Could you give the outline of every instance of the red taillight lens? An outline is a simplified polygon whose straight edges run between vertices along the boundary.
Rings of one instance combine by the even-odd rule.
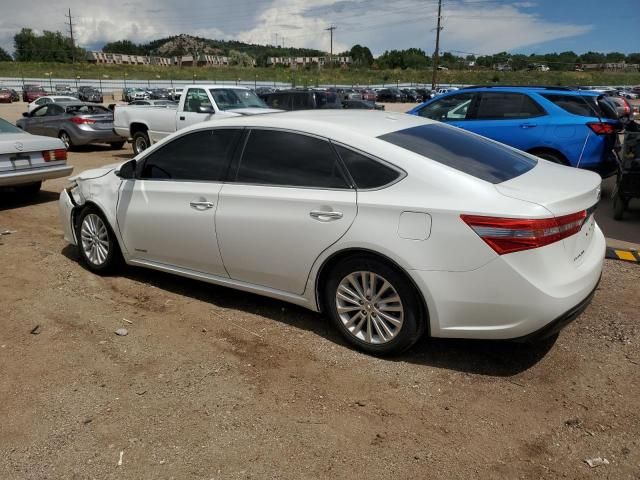
[[[592,123],[587,123],[587,125],[592,131],[598,135],[607,135],[612,134],[616,132],[614,125],[607,123],[594,122]]]
[[[466,223],[499,255],[545,246],[571,236],[579,232],[588,213],[584,210],[573,214],[553,218],[539,219],[524,219],[491,217],[471,215],[461,215],[462,220]]]
[[[70,119],[72,123],[79,124],[95,124],[96,122],[95,120],[81,117],[73,117]]]
[[[67,160],[67,149],[56,149],[54,150],[42,151],[42,155],[45,162],[54,161]]]

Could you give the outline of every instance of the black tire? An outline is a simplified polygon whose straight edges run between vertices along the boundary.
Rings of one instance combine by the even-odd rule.
[[[420,299],[415,288],[409,279],[395,267],[374,257],[363,255],[345,259],[334,266],[328,274],[326,283],[323,287],[324,305],[327,313],[336,327],[348,342],[363,351],[372,354],[382,356],[399,354],[412,346],[424,333],[426,326],[426,320],[423,316]],[[337,293],[341,283],[352,273],[363,271],[372,272],[382,281],[386,280],[392,287],[401,300],[400,306],[403,310],[403,317],[401,325],[390,340],[379,343],[374,343],[358,337],[350,331],[338,312]],[[373,325],[374,321],[363,319],[365,332],[358,332],[367,338],[366,329],[370,329],[376,335]],[[354,306],[357,311],[351,320],[361,314],[362,307]],[[373,308],[373,301],[366,308]],[[394,328],[392,324],[386,323],[388,327]],[[382,323],[379,316],[377,322]],[[342,313],[348,316],[352,313]],[[373,317],[378,310],[374,310]],[[355,323],[360,323],[357,319]]]
[[[134,155],[137,155],[148,148],[150,145],[150,141],[146,131],[137,131],[132,138],[133,149]]]
[[[558,164],[567,166],[567,164],[566,160],[559,155],[551,152],[542,151],[544,152],[534,152],[533,154],[540,158],[553,162]]]
[[[42,181],[40,181],[17,187],[16,188],[19,194],[21,194],[30,197],[37,195],[40,190],[42,185]]]
[[[626,201],[622,198],[621,198],[619,194],[616,194],[613,199],[613,205],[614,213],[613,218],[618,221],[623,219],[624,212],[626,208]]]
[[[73,147],[73,142],[72,144],[71,138],[67,132],[63,131],[61,131],[58,136],[59,139],[64,143],[67,150],[71,150]]]
[[[122,149],[125,143],[125,141],[120,141],[118,142],[111,142],[110,144],[111,148],[115,150],[119,150]]]
[[[76,236],[78,243],[79,254],[84,265],[91,271],[100,275],[106,275],[116,270],[122,264],[122,257],[120,248],[114,233],[104,215],[96,208],[92,206],[87,206],[81,210],[76,220]],[[88,255],[85,249],[88,248],[83,239],[83,226],[86,219],[90,218],[95,219],[96,216],[100,219],[104,228],[104,237],[100,238],[107,241],[108,247],[106,255],[97,262]],[[99,229],[100,233],[103,230]]]

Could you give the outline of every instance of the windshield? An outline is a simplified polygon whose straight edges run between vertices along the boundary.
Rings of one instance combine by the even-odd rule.
[[[225,110],[243,108],[268,108],[266,104],[253,92],[249,90],[239,89],[210,89],[210,92],[220,110]]]
[[[23,133],[23,131],[5,120],[0,118],[0,133]]]
[[[68,106],[65,111],[70,114],[100,114],[111,113],[111,111],[106,108],[102,106],[94,105],[76,105],[72,106]]]

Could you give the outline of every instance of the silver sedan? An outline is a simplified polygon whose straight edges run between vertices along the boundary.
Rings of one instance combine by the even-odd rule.
[[[67,176],[72,172],[73,168],[66,163],[67,155],[66,149],[60,140],[46,137],[31,135],[22,131],[4,120],[0,118],[0,187],[13,187],[27,194],[34,194],[38,192],[43,180]]]
[[[23,130],[33,134],[58,137],[68,149],[81,145],[96,143],[104,143],[109,144],[116,149],[122,148],[126,139],[116,134],[113,130],[113,112],[102,106],[93,104],[78,102],[74,103],[51,103],[38,108],[30,112],[23,113],[23,117],[17,121],[16,125]]]

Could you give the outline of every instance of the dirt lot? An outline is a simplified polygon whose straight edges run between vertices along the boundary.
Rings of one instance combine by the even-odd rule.
[[[606,261],[602,282],[589,309],[553,342],[531,346],[483,342],[426,340],[400,358],[382,360],[350,350],[320,315],[280,302],[151,271],[127,267],[118,275],[102,279],[81,268],[75,251],[64,243],[57,214],[57,198],[65,179],[47,182],[37,199],[23,202],[10,193],[0,193],[0,227],[16,231],[0,238],[0,462],[0,479],[218,479],[561,478],[640,479],[640,315],[640,265]],[[130,149],[116,152],[97,147],[69,154],[76,171],[130,157]],[[604,457],[610,464],[590,469],[584,459]],[[115,336],[115,329],[128,328],[128,337]],[[9,107],[0,106],[0,117],[9,118]]]

